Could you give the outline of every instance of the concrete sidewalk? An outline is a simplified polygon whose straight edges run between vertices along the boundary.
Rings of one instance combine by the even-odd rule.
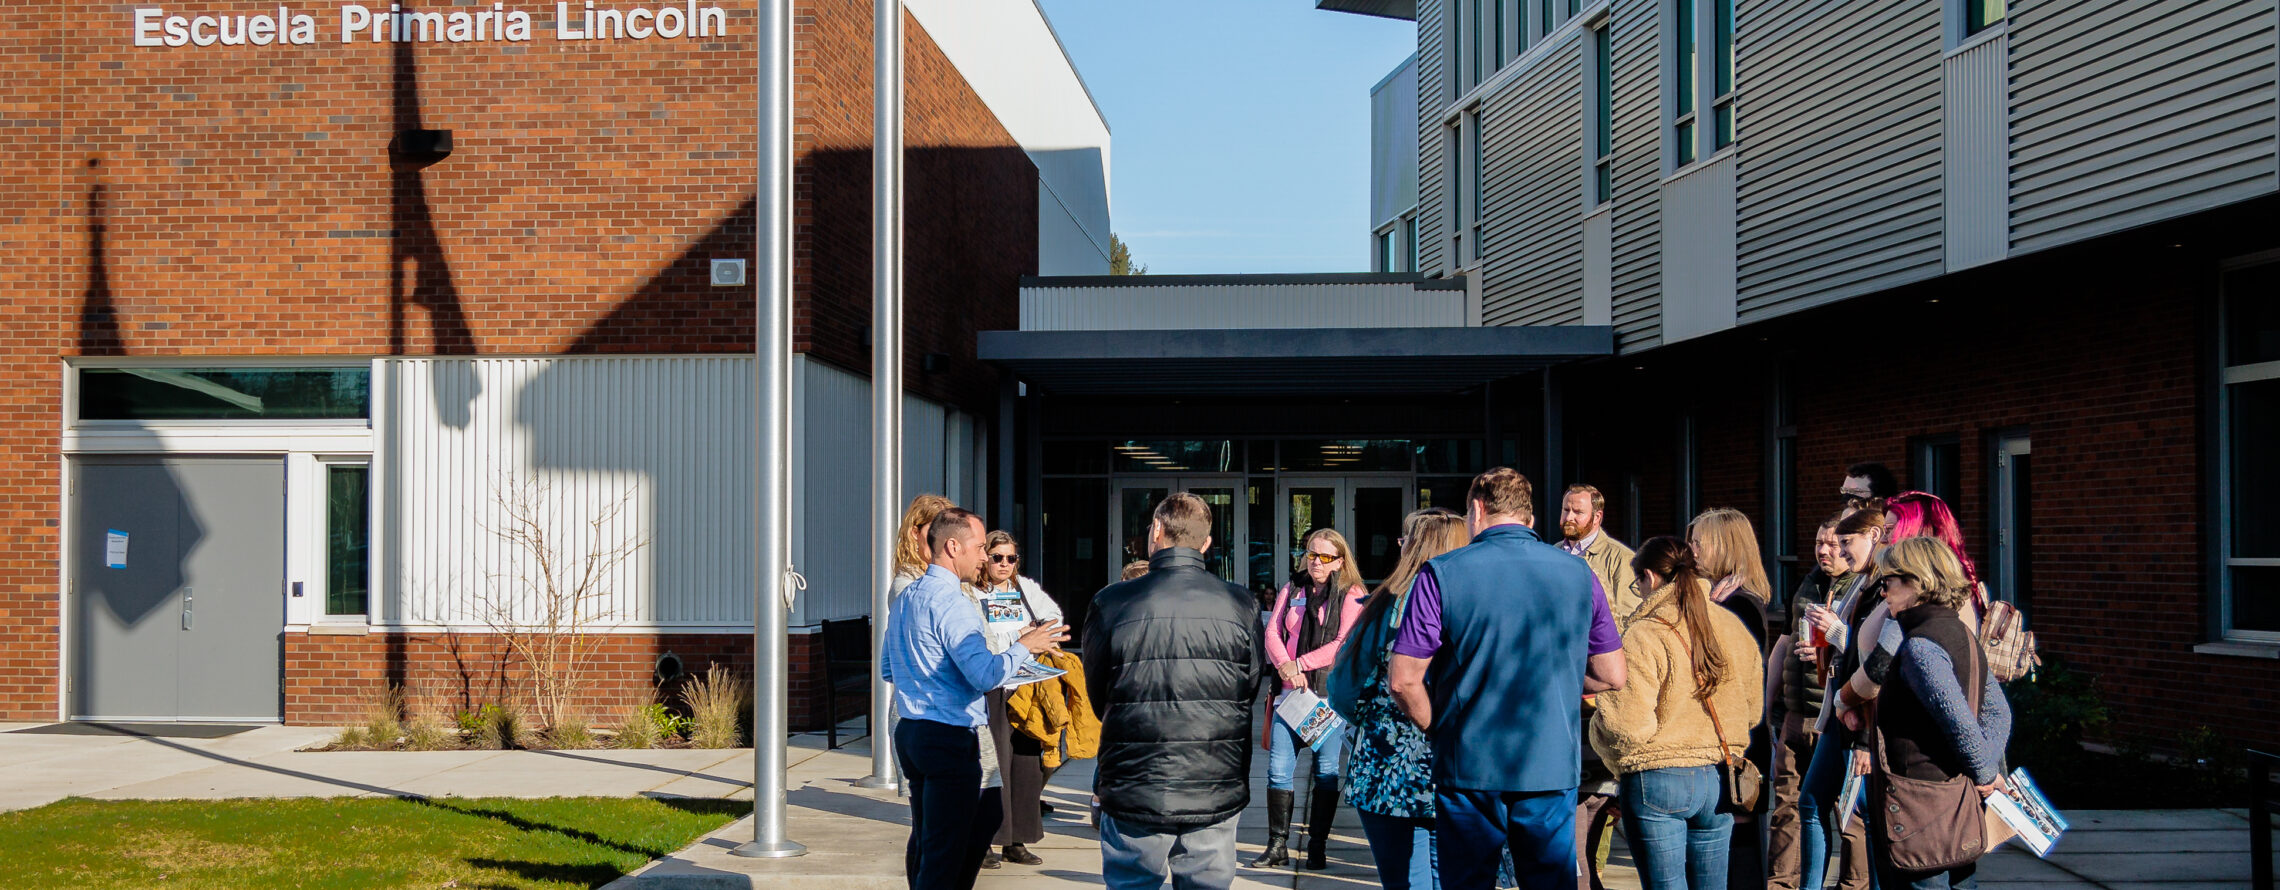
[[[69,796],[102,799],[190,799],[413,796],[447,797],[661,796],[750,799],[752,750],[313,752],[296,750],[330,741],[338,732],[331,728],[268,726],[216,739],[162,738],[122,735],[52,735],[11,732],[30,725],[0,723],[0,773],[11,778],[0,786],[0,811],[37,807]],[[795,745],[794,760],[815,755],[822,745]]]
[[[353,752],[322,753],[295,750],[328,741],[337,730],[311,727],[264,727],[217,739],[24,734],[25,723],[0,726],[0,811],[35,807],[69,796],[103,799],[203,799],[342,796],[512,797],[605,796],[751,798],[752,750]],[[894,795],[855,787],[870,770],[867,741],[859,738],[839,751],[824,751],[822,735],[791,739],[787,788],[791,838],[809,846],[810,855],[787,860],[750,860],[727,852],[752,836],[750,820],[741,820],[615,884],[622,887],[828,887],[832,890],[902,889],[902,853],[908,834],[908,806]],[[1981,886],[2021,890],[2199,890],[2246,890],[2249,876],[2247,814],[2230,810],[2070,811],[2073,828],[2047,861],[2009,844],[1981,862]],[[1045,796],[1058,810],[1046,819],[1047,838],[1031,847],[1047,861],[1036,867],[1010,865],[983,873],[982,886],[1007,890],[1100,882],[1098,838],[1086,822],[1093,762],[1080,760],[1055,775]],[[1243,870],[1238,884],[1253,888],[1355,888],[1379,884],[1352,810],[1342,810],[1334,824],[1327,871]],[[1264,756],[1254,758],[1254,803],[1241,817],[1242,857],[1255,856],[1263,837]],[[1639,886],[1620,836],[1607,881],[1618,890]]]

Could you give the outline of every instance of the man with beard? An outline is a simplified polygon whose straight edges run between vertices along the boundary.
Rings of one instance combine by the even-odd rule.
[[[1562,504],[1560,523],[1563,539],[1558,546],[1569,553],[1582,557],[1590,566],[1607,596],[1612,614],[1619,628],[1627,627],[1631,614],[1641,602],[1641,594],[1634,586],[1634,573],[1630,565],[1634,551],[1604,531],[1604,497],[1600,490],[1589,484],[1575,484],[1567,488]]]
[[[1594,485],[1576,484],[1565,490],[1559,522],[1563,537],[1558,547],[1585,560],[1606,593],[1613,616],[1619,628],[1627,627],[1631,614],[1641,602],[1641,593],[1634,584],[1633,550],[1604,532],[1604,495]],[[1578,877],[1578,890],[1598,890],[1604,886],[1600,876],[1609,852],[1607,831],[1616,816],[1608,807],[1618,790],[1615,777],[1587,744],[1582,751],[1582,773],[1576,812],[1577,858],[1590,864]],[[1588,696],[1581,716],[1587,726],[1591,712]]]

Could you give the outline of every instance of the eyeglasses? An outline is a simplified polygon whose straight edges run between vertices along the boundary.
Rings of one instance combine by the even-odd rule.
[[[1309,559],[1316,563],[1325,564],[1332,563],[1337,561],[1342,558],[1335,553],[1329,554],[1309,551],[1304,558]]]
[[[994,564],[1018,565],[1021,559],[1019,555],[991,554],[990,559]]]
[[[1867,505],[1875,499],[1869,494],[1846,491],[1840,494],[1842,502],[1846,507],[1857,509]]]
[[[1889,583],[1895,580],[1903,581],[1913,586],[1918,585],[1918,580],[1915,576],[1904,573],[1894,573],[1879,577],[1869,590],[1872,594],[1881,595]]]

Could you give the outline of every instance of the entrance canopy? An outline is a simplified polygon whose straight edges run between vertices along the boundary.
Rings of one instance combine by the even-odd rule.
[[[1020,379],[1056,395],[1128,395],[1435,394],[1452,393],[1570,361],[1612,354],[1614,339],[1610,326],[1562,326],[1136,330],[991,331],[979,333],[978,357],[1005,367]]]

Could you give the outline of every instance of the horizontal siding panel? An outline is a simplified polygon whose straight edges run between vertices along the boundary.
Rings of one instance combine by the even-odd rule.
[[[1657,0],[1614,0],[1609,23],[1614,102],[1614,190],[1612,230],[1611,312],[1619,351],[1633,352],[1661,345],[1661,269],[1660,194],[1662,174],[1661,113],[1658,49],[1660,42]]]
[[[1796,7],[1744,6],[1737,50],[1745,98],[1739,123],[1744,136],[1737,187],[1739,289],[1737,315],[1748,322],[1936,275],[1944,264],[1942,206],[1943,24],[1939,4],[1885,0],[1873,3],[1823,4],[1801,13]],[[1762,25],[1751,13],[1768,14]]]
[[[1459,290],[1421,290],[1406,282],[1380,283],[1284,284],[1279,283],[1121,286],[1023,287],[1020,296],[1021,330],[1030,331],[1389,327],[1463,326],[1465,319],[1465,295]]]
[[[2272,192],[2280,186],[2274,101],[2276,60],[2273,0],[2153,0],[2129,5],[2052,2],[2015,3],[2007,29],[2011,46],[2010,234],[2013,251],[2040,249]]]
[[[1483,325],[1574,324],[1582,318],[1581,169],[1582,107],[1580,46],[1572,40],[1543,57],[1484,108],[1483,120],[1488,154],[1487,187],[1489,252],[1483,285]]]

